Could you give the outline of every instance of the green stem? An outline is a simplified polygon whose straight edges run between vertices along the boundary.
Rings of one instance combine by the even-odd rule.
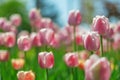
[[[100,47],[101,51],[101,56],[103,56],[103,44],[102,35],[100,35],[100,43],[101,49]]]
[[[71,70],[70,80],[74,80],[74,73],[73,68],[69,69]]]
[[[73,35],[74,39],[73,46],[74,44],[73,48],[74,46],[74,51],[76,51],[76,37],[75,39],[76,35],[76,27],[74,25],[74,31]]]
[[[45,80],[49,80],[48,69],[45,69]]]

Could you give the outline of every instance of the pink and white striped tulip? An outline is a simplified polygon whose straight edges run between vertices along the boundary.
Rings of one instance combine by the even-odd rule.
[[[97,32],[101,35],[105,35],[107,32],[109,28],[109,22],[108,18],[107,18],[104,16],[97,16],[94,18],[93,19],[92,29]]]
[[[38,64],[39,64],[41,68],[46,68],[51,69],[54,65],[54,56],[52,52],[40,52],[38,55]]]
[[[20,36],[17,41],[17,44],[19,49],[24,51],[28,51],[31,47],[31,41],[29,37],[30,36],[25,35],[27,36]]]
[[[4,61],[2,62],[7,61],[8,61],[9,57],[10,56],[8,51],[6,50],[0,50],[0,62]]]
[[[91,32],[87,34],[86,34],[84,38],[84,46],[87,50],[91,51],[95,51],[99,49],[100,47],[100,42],[99,35],[95,32]]]
[[[77,10],[73,10],[69,12],[68,23],[69,25],[76,26],[80,24],[82,19],[80,12]]]
[[[67,66],[70,67],[77,67],[79,64],[79,58],[77,53],[66,53],[64,56],[64,60]]]
[[[16,37],[15,33],[11,32],[6,32],[4,35],[4,42],[5,46],[9,47],[13,47],[15,45],[16,41]]]
[[[13,25],[17,27],[20,26],[20,25],[22,21],[21,16],[18,14],[14,14],[10,16],[10,20]]]
[[[85,80],[109,80],[110,79],[111,71],[110,64],[108,60],[104,57],[100,58],[95,54],[94,54],[92,55],[91,55],[89,59],[85,62]]]

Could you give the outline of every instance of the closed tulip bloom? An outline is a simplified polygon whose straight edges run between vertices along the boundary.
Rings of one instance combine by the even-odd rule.
[[[105,35],[104,37],[108,39],[112,39],[114,34],[114,32],[113,28],[109,28],[109,29]]]
[[[19,71],[17,74],[17,76],[18,80],[35,80],[35,74],[31,71]]]
[[[16,41],[16,37],[15,33],[11,32],[6,32],[4,35],[4,42],[5,46],[9,47],[13,47],[15,45]]]
[[[25,62],[24,59],[20,58],[22,59],[12,59],[12,62],[11,60],[13,68],[17,70],[21,69],[22,68],[23,68]]]
[[[44,28],[40,30],[38,34],[42,37],[41,38],[42,44],[47,45],[45,44],[50,44],[52,40],[54,37],[54,31],[52,29],[46,28]]]
[[[79,65],[79,61],[78,54],[74,53],[66,53],[64,56],[64,60],[67,66],[72,67],[77,67]]]
[[[71,11],[70,11],[68,19],[68,24],[71,25],[76,26],[80,24],[81,22],[81,18],[82,20],[80,12],[77,10],[73,10]]]
[[[27,36],[20,36],[17,41],[18,47],[20,50],[27,51],[31,48],[31,41],[29,37],[30,36],[25,35]]]
[[[110,78],[111,70],[109,61],[104,57],[100,58],[96,55],[95,54],[91,56],[90,59],[88,59],[85,63],[85,80],[109,80]]]
[[[34,32],[33,33],[32,32],[30,36],[33,47],[34,46],[41,46],[42,45],[41,40],[41,38],[39,34]]]
[[[9,57],[9,52],[6,50],[0,50],[0,62],[2,61],[5,62],[3,61],[8,61]]]
[[[107,18],[104,16],[97,16],[94,18],[93,19],[92,29],[97,32],[101,35],[105,35],[107,32],[109,28],[109,22],[108,18]]]
[[[10,20],[13,25],[17,27],[20,26],[22,19],[21,21],[21,16],[18,14],[14,14],[10,16]]]
[[[4,33],[0,33],[0,45],[3,45],[4,43]]]
[[[38,10],[34,8],[32,9],[31,10],[29,14],[29,15],[30,20],[34,21],[32,20],[38,20],[36,19],[40,18],[40,14],[39,10]]]
[[[1,17],[0,20],[0,29],[3,29],[3,27],[7,20],[5,18]]]
[[[52,52],[40,52],[38,55],[38,62],[41,68],[48,68],[49,69],[53,67],[54,65],[54,56]]]
[[[100,48],[100,44],[99,35],[97,33],[93,32],[86,34],[84,38],[84,46],[87,50],[91,51],[95,51],[99,49]]]

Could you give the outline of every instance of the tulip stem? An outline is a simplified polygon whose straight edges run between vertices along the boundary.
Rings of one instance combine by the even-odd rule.
[[[69,69],[71,70],[71,73],[70,80],[74,80],[74,73],[73,68]]]
[[[103,44],[102,35],[100,35],[100,43],[101,49],[100,47],[101,51],[101,56],[103,56]]]
[[[75,39],[76,35],[76,27],[74,25],[73,29],[74,27],[73,39],[74,37],[73,48],[74,46],[74,51],[76,51],[76,37]]]
[[[50,70],[46,69],[45,70],[45,80],[49,80],[49,78],[48,71]]]

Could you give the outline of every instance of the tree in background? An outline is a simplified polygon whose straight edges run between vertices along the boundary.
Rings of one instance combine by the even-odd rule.
[[[26,30],[30,31],[30,26],[28,16],[28,12],[26,8],[25,3],[19,0],[2,0],[0,4],[0,17],[7,17],[5,18],[9,19],[9,17],[13,14],[17,13],[21,15],[22,19],[22,23],[18,30],[21,31],[22,30]]]

